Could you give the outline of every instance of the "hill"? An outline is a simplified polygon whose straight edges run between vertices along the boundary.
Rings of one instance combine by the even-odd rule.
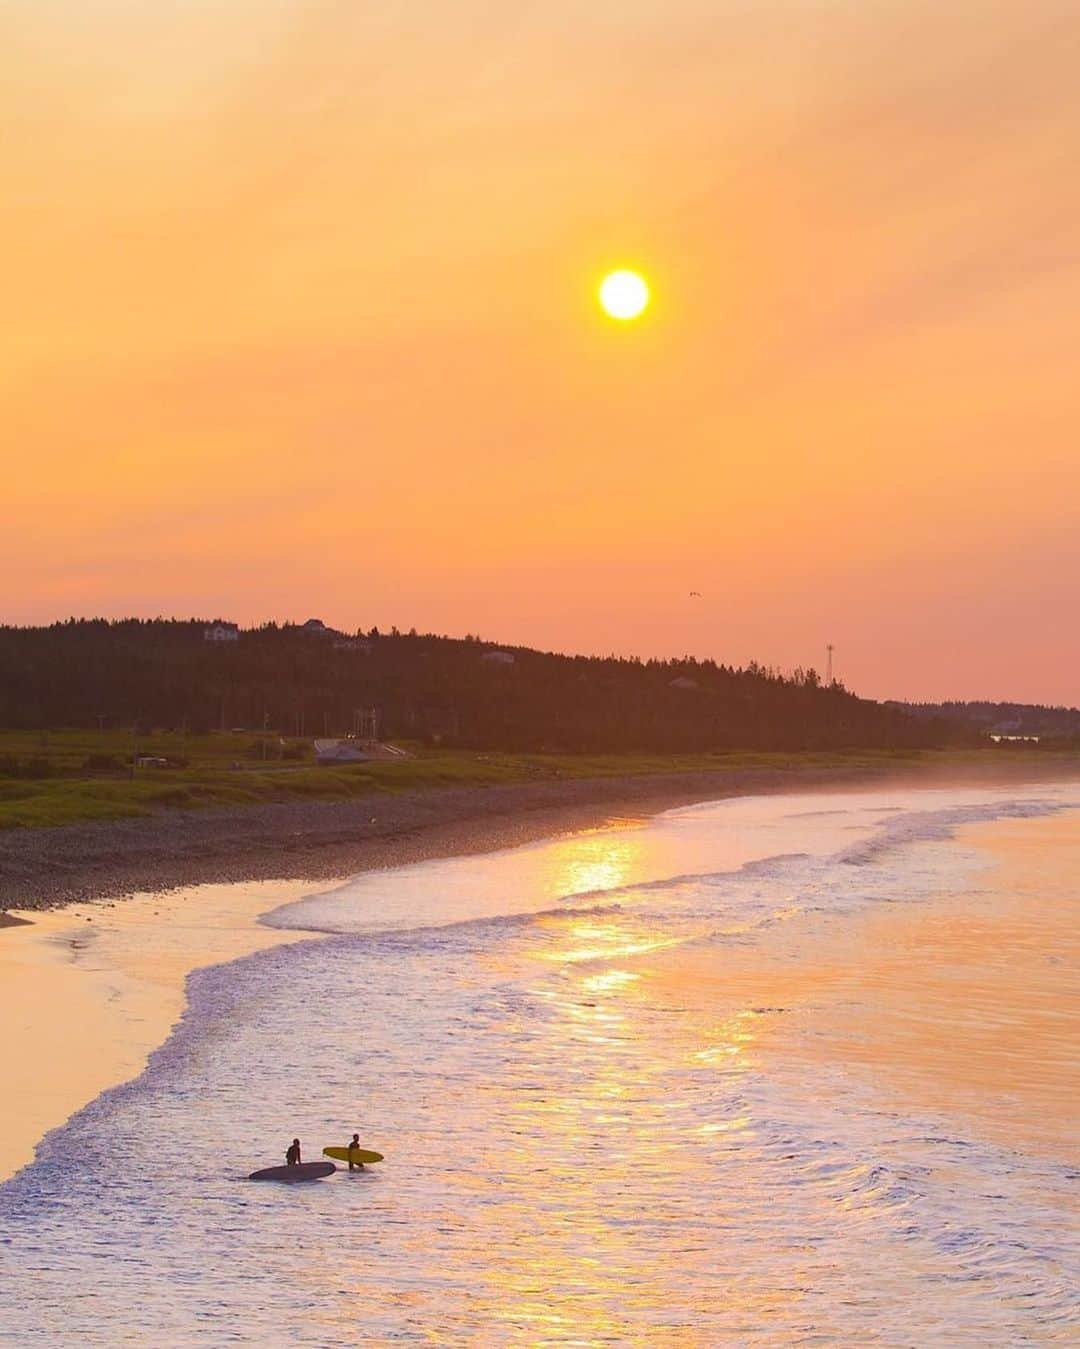
[[[70,727],[181,729],[193,732],[244,727],[300,737],[347,734],[362,711],[376,708],[380,734],[445,745],[533,752],[658,752],[930,747],[971,742],[972,734],[937,715],[925,715],[859,698],[838,684],[824,687],[813,669],[784,674],[752,664],[747,669],[690,659],[664,661],[570,656],[412,632],[340,634],[313,620],[305,626],[271,624],[247,631],[202,620],[132,620],[75,620],[38,628],[0,627],[0,727],[25,730]]]

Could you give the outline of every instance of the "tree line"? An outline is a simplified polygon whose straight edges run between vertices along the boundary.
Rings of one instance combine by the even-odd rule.
[[[1080,745],[1080,708],[1066,706],[973,700],[936,703],[896,703],[892,705],[917,717],[946,720],[984,736],[996,733],[1007,735],[1036,736],[1045,741],[1064,746]]]
[[[784,673],[754,664],[740,668],[704,659],[649,660],[569,656],[523,648],[499,648],[505,655],[491,659],[495,648],[479,639],[372,630],[354,636],[273,623],[240,632],[237,641],[205,641],[206,620],[72,620],[43,627],[0,627],[0,727],[27,729],[78,727],[209,730],[241,727],[307,736],[347,734],[361,709],[377,708],[382,735],[484,749],[563,752],[762,750],[928,747],[971,742],[974,734],[942,716],[912,716],[900,708],[858,698],[837,682],[826,687],[814,669]]]

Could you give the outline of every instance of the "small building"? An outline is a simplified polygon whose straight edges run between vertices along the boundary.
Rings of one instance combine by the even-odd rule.
[[[515,661],[515,657],[513,653],[500,650],[493,650],[483,653],[481,658],[484,663],[495,664],[506,666],[514,665]]]
[[[214,642],[237,642],[239,635],[238,625],[233,623],[217,622],[205,628],[203,635],[205,641]]]
[[[697,690],[699,686],[697,681],[687,676],[680,676],[669,681],[669,687],[682,690]]]
[[[315,739],[314,746],[316,763],[322,765],[336,765],[369,761],[372,756],[364,751],[353,741],[334,739]]]
[[[370,640],[359,638],[340,638],[333,641],[333,649],[337,650],[357,652],[367,655],[371,654],[373,647]]]
[[[331,635],[333,631],[319,619],[315,618],[309,618],[302,626],[302,630],[309,634],[321,636]]]

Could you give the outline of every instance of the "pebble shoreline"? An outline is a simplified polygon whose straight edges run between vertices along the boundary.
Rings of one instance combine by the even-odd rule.
[[[240,808],[164,812],[153,817],[0,832],[0,909],[31,910],[205,883],[298,878],[324,879],[446,856],[496,850],[565,831],[593,827],[618,814],[644,815],[690,802],[759,793],[849,787],[874,783],[930,786],[953,782],[1009,782],[1080,778],[1080,760],[1049,763],[1000,761],[943,773],[940,766],[806,766],[544,781],[488,787],[438,788],[399,794],[376,793],[347,801],[272,803]]]

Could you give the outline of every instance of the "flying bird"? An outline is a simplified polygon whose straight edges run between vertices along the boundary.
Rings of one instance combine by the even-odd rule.
[[[701,598],[701,592],[691,591],[689,596],[692,598],[696,597]]]

